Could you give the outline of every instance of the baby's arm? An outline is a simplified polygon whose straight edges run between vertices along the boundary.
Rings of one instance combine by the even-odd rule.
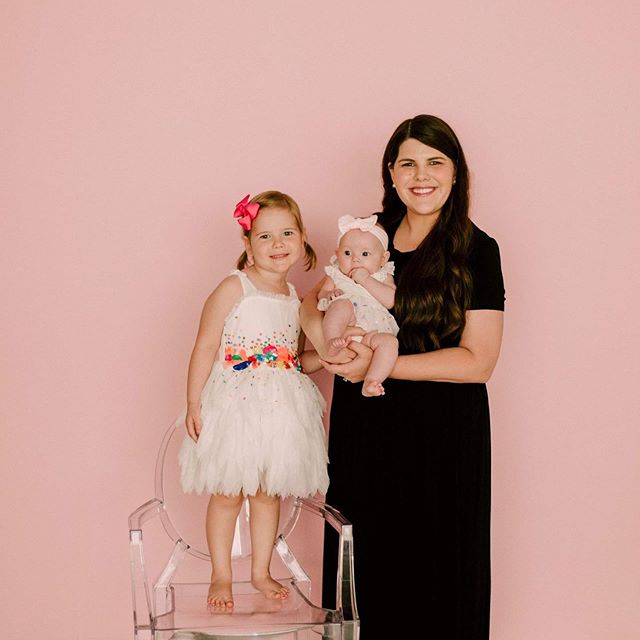
[[[317,297],[318,302],[324,300],[328,301],[331,300],[332,295],[335,290],[335,284],[330,276],[326,276],[323,281],[321,286],[318,292]]]
[[[197,441],[201,428],[200,412],[201,394],[210,372],[219,348],[225,318],[242,295],[242,286],[237,276],[229,276],[222,281],[206,300],[202,313],[198,332],[189,365],[187,388],[187,409],[186,424],[188,432],[191,438]]]
[[[392,276],[388,275],[384,281],[382,282],[372,277],[366,269],[361,267],[352,271],[350,276],[356,283],[361,285],[375,298],[384,306],[390,310],[394,305],[395,291],[396,287]]]

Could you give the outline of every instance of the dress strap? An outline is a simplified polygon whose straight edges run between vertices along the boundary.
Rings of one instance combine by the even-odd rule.
[[[297,299],[298,297],[297,292],[293,284],[289,282],[287,282],[289,290],[290,296],[293,297]]]
[[[238,270],[233,270],[230,275],[236,275],[239,277],[242,287],[244,296],[255,293],[257,290],[255,286],[251,282],[245,272]]]

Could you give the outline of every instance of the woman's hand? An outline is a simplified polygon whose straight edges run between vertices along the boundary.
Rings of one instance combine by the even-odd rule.
[[[325,364],[345,364],[353,360],[356,356],[355,352],[350,349],[350,347],[345,347],[336,354],[332,356],[324,356],[327,358],[325,359],[319,354],[319,361],[323,368]]]
[[[188,404],[185,421],[188,434],[194,442],[197,442],[202,428],[202,425],[200,413],[200,405],[199,404]]]
[[[370,364],[373,354],[373,350],[359,342],[351,341],[349,344],[348,350],[355,352],[355,356],[351,361],[340,364],[336,364],[321,360],[322,365],[328,372],[341,376],[345,380],[353,383],[363,381]]]
[[[344,364],[349,362],[356,358],[357,355],[355,351],[351,349],[352,340],[350,341],[348,346],[342,349],[335,355],[330,357],[320,354],[320,361],[329,364]],[[351,338],[354,336],[363,336],[366,332],[361,327],[355,326],[347,326],[342,337]]]

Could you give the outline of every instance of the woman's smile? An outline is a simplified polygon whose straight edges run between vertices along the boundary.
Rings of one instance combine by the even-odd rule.
[[[418,197],[422,197],[430,195],[435,191],[436,187],[434,185],[429,187],[414,187],[409,189],[412,194]]]

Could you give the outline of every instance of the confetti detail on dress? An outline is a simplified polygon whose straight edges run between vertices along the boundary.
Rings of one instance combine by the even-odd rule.
[[[224,361],[225,367],[231,366],[234,370],[239,371],[246,369],[249,367],[255,368],[263,364],[273,368],[288,369],[292,368],[302,372],[302,368],[297,353],[289,350],[286,346],[276,345],[269,343],[259,350],[248,353],[243,347],[225,346]]]

